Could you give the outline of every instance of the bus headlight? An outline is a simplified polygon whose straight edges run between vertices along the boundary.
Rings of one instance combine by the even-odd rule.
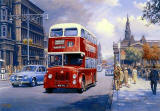
[[[48,74],[48,78],[51,79],[52,79],[52,74]]]
[[[72,84],[73,82],[74,86],[76,84],[76,80],[73,80]]]
[[[76,74],[73,74],[73,79],[74,79],[78,76]]]

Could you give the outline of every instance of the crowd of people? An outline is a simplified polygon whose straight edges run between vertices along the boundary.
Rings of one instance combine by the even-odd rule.
[[[129,88],[130,88],[130,85],[128,84],[129,80],[130,77],[130,82],[133,82],[131,83],[136,84],[137,82],[137,78],[138,76],[151,81],[151,88],[154,95],[156,95],[157,82],[159,81],[159,73],[154,64],[150,69],[148,68],[141,67],[137,66],[127,66],[127,65],[125,66],[115,65],[114,70],[114,79],[115,89],[118,90],[121,88],[123,87],[121,86],[125,86]],[[125,85],[122,85],[123,84]]]

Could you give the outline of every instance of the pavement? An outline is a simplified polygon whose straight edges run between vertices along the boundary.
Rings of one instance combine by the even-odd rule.
[[[160,84],[158,84],[157,89],[157,95],[153,95],[151,91],[150,85],[150,81],[146,81],[145,79],[139,78],[136,84],[133,84],[130,78],[130,81],[129,79],[130,88],[128,88],[125,86],[123,86],[119,91],[115,91],[114,89],[112,104],[111,111],[160,111]]]

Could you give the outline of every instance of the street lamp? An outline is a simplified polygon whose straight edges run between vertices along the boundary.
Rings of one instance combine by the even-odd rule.
[[[22,21],[26,21],[27,23],[27,63],[29,66],[29,60],[30,62],[29,57],[29,42],[30,28],[30,21],[34,21],[40,18],[42,18],[46,20],[48,20],[48,14],[29,14],[29,10],[28,8],[27,14],[14,15],[10,15],[10,20],[17,19],[21,19]]]
[[[121,67],[121,38],[119,42],[118,43],[119,56],[119,64]]]

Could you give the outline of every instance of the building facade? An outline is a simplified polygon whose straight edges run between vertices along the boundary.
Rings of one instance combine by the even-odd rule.
[[[146,40],[145,36],[144,35],[139,39],[141,40],[135,40],[133,35],[131,35],[131,33],[130,24],[129,19],[127,15],[126,29],[125,27],[125,34],[124,34],[125,36],[123,40],[119,40],[119,42],[117,43],[113,42],[114,59],[114,62],[115,64],[121,62],[122,64],[122,54],[126,48],[130,47],[134,47],[140,49],[138,50],[143,50],[142,48],[143,44],[147,43],[148,44],[151,46],[155,44],[159,45],[160,48],[160,40]]]
[[[28,0],[1,0],[0,3],[0,24],[1,28],[0,37],[0,59],[4,61],[2,63],[1,61],[1,66],[5,67],[9,65],[14,66],[22,66],[28,64],[43,64],[44,62],[44,34],[43,21],[43,17],[39,16],[35,16],[34,19],[29,19],[29,26],[28,28],[27,21],[28,20],[22,18],[22,16],[28,14],[42,14],[45,12],[44,11]],[[28,57],[27,44],[27,34],[29,34],[29,39],[30,43],[29,48],[29,62],[27,58]],[[21,17],[19,16],[20,17],[17,16],[13,17],[13,15],[22,15]]]

